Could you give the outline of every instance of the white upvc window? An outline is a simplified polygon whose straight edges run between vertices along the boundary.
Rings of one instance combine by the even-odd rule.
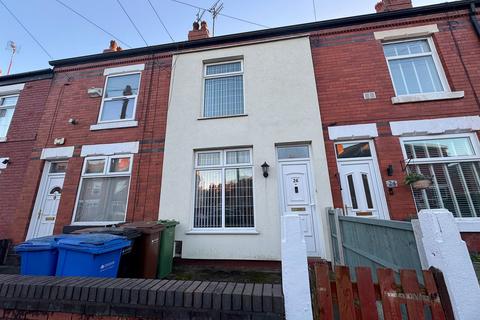
[[[469,218],[480,217],[480,152],[478,139],[475,134],[452,134],[447,135],[401,138],[402,147],[408,172],[414,172],[419,173],[432,180],[432,185],[426,189],[412,189],[417,210],[446,208],[458,218]]]
[[[18,99],[19,95],[0,96],[0,141],[5,140],[8,132],[9,128],[15,109]]]
[[[98,123],[102,123],[126,121],[135,119],[135,115],[138,95],[139,91],[141,74],[140,72],[133,72],[114,75],[107,75],[103,95],[102,103],[99,114]]]
[[[388,65],[396,96],[414,95],[446,92],[450,92],[449,86],[432,38],[428,37],[384,43],[383,48]]]
[[[252,153],[252,149],[227,149],[223,150],[217,150],[196,152],[195,158],[193,230],[211,230],[220,231],[224,230],[233,231],[237,229],[254,229],[254,207]]]
[[[203,118],[236,116],[244,114],[244,100],[243,77],[243,61],[240,60],[226,62],[205,64],[204,69],[204,89]]]
[[[73,220],[73,224],[98,225],[125,222],[133,158],[133,155],[116,155],[114,156],[99,156],[85,158],[79,190],[77,197],[76,207]]]

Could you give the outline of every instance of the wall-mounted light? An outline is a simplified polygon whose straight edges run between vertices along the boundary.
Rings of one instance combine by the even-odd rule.
[[[88,96],[92,98],[101,97],[103,94],[103,89],[101,88],[90,88],[87,90]]]
[[[74,125],[78,124],[78,121],[76,119],[72,118],[71,117],[68,121],[68,123]]]
[[[0,158],[0,169],[6,169],[7,165],[11,163],[10,159],[8,158]]]
[[[263,174],[264,177],[267,178],[269,174],[268,175],[269,167],[270,167],[265,161],[261,166]]]

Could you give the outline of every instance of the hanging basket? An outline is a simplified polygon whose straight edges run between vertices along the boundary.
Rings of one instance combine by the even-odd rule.
[[[428,188],[432,185],[432,181],[429,179],[422,179],[424,180],[419,180],[414,182],[411,184],[412,188],[417,189],[424,189]]]

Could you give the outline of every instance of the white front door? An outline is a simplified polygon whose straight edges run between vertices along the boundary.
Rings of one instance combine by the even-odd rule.
[[[308,256],[318,255],[314,218],[315,206],[313,197],[311,176],[309,166],[309,161],[297,161],[293,162],[280,162],[281,174],[281,183],[283,198],[283,214],[298,214],[300,218],[302,228],[306,243]]]
[[[27,237],[27,239],[52,235],[55,224],[58,209],[62,193],[64,180],[65,176],[66,162],[50,162],[46,164],[45,169],[39,189],[37,194],[37,198],[34,210],[32,215],[32,219]]]
[[[374,185],[372,176],[373,170],[373,164],[371,160],[368,160],[363,162],[344,163],[339,163],[340,178],[342,189],[342,195],[346,209],[347,215],[357,216],[370,216],[379,217],[379,205],[378,192]]]

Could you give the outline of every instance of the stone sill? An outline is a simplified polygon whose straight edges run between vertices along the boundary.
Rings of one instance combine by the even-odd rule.
[[[213,318],[229,319],[229,316],[236,319],[260,319],[277,320],[284,319],[284,301],[281,284],[271,284],[195,281],[147,279],[129,279],[70,277],[23,276],[15,275],[0,275],[0,309],[35,312],[58,312],[100,316],[149,317],[158,317],[162,319],[195,319],[190,317],[193,313]]]
[[[130,120],[126,121],[112,122],[100,123],[90,126],[90,130],[92,131],[103,130],[121,128],[137,127],[138,125],[138,121],[133,120]]]
[[[464,91],[456,91],[454,92],[443,92],[435,93],[419,94],[399,96],[390,98],[393,104],[413,103],[418,102],[435,101],[440,100],[459,99],[464,97]]]

